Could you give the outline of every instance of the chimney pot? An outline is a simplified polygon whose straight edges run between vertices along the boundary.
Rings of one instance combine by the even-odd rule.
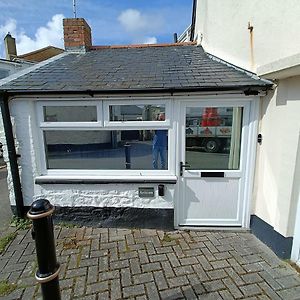
[[[12,60],[17,57],[17,53],[16,46],[15,38],[13,38],[9,32],[8,32],[4,39],[5,50],[6,54],[6,59],[8,60]]]

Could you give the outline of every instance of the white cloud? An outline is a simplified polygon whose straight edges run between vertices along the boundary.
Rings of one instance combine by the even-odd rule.
[[[146,37],[140,41],[140,43],[145,44],[156,44],[157,42],[157,38],[155,37]],[[138,40],[137,42],[139,42]]]
[[[129,34],[131,36],[134,43],[153,44],[157,43],[157,38],[154,36],[148,36],[149,32],[151,34],[158,32],[162,28],[163,24],[163,20],[158,16],[154,16],[146,14],[142,14],[139,10],[133,9],[126,9],[118,16],[118,20],[121,25]]]
[[[129,32],[133,32],[142,30],[146,28],[148,23],[147,17],[141,14],[141,12],[135,9],[128,9],[124,11],[119,15],[118,19],[122,26]]]
[[[13,19],[7,20],[5,24],[0,27],[0,38],[2,42],[4,37],[9,31],[15,39],[16,37],[17,53],[20,54],[27,53],[50,45],[58,47],[63,47],[63,34],[62,19],[65,17],[61,14],[55,14],[52,18],[46,25],[38,28],[33,38],[29,37],[23,29],[19,29],[17,25],[17,21]]]

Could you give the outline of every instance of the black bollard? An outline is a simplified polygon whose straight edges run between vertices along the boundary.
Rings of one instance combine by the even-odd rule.
[[[38,265],[38,269],[36,273],[36,279],[41,285],[42,295],[44,300],[61,300],[58,275],[60,267],[56,257],[55,243],[53,227],[52,215],[54,211],[54,205],[53,207],[47,199],[40,199],[32,203],[30,210],[27,214],[28,218],[32,220],[33,224],[33,230],[32,235],[35,241]]]
[[[125,149],[125,165],[126,169],[131,169],[131,154],[130,149],[131,145],[127,143],[124,145]]]

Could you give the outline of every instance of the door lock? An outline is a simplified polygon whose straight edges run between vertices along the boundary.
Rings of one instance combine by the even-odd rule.
[[[183,168],[190,168],[191,167],[186,161],[186,164],[185,164],[182,162],[180,162],[180,176],[184,175],[183,174]]]

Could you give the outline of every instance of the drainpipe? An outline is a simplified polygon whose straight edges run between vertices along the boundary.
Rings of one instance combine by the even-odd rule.
[[[22,218],[24,217],[24,206],[23,197],[20,178],[18,164],[18,160],[17,162],[18,157],[16,151],[13,133],[13,129],[11,121],[9,108],[8,101],[8,94],[5,92],[0,92],[0,99],[2,116],[7,145],[8,154],[10,165],[10,170],[12,178],[15,197],[16,207],[16,211],[17,217]]]

